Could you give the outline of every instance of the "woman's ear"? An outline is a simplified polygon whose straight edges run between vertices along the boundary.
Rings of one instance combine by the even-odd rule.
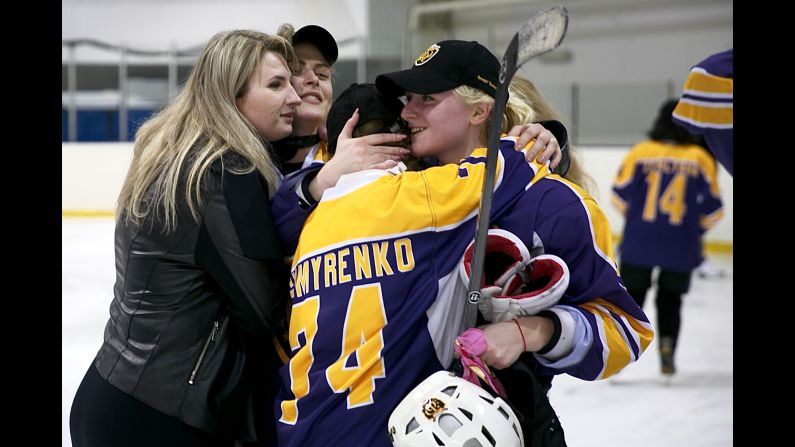
[[[481,102],[476,104],[472,107],[472,111],[470,119],[470,124],[474,126],[480,125],[486,122],[490,115],[494,103]]]

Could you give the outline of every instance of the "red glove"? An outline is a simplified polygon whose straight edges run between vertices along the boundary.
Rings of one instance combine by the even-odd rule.
[[[484,268],[485,278],[481,288],[481,297],[478,306],[485,319],[492,322],[507,321],[517,317],[533,315],[552,306],[558,302],[565,292],[569,282],[569,272],[566,263],[557,256],[546,254],[530,258],[529,252],[523,242],[515,234],[499,229],[490,229],[487,238]],[[459,272],[463,280],[468,284],[475,243],[471,243],[465,252]]]

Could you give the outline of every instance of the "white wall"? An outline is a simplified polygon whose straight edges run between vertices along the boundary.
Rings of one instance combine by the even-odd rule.
[[[539,84],[548,83],[611,83],[649,81],[663,81],[674,80],[677,88],[676,95],[681,94],[679,90],[691,67],[711,54],[726,50],[733,46],[731,29],[725,30],[708,29],[700,30],[678,31],[674,33],[652,33],[634,36],[606,36],[601,38],[564,40],[562,48],[571,51],[571,61],[567,63],[545,63],[542,59],[532,60],[522,67],[522,72]]]
[[[321,24],[331,32],[339,42],[365,34],[367,29],[367,0],[177,0],[108,0],[102,1],[62,0],[62,39],[90,38],[117,45],[122,44],[139,49],[154,50],[169,50],[172,44],[181,49],[202,46],[218,31],[240,28],[254,29],[273,34],[281,23],[292,23],[296,28],[308,24]],[[346,56],[347,47],[340,45],[341,57]]]
[[[181,49],[202,46],[215,32],[235,28],[251,28],[274,33],[280,23],[289,22],[298,27],[312,23],[321,24],[333,34],[340,45],[340,57],[344,59],[358,58],[361,54],[358,38],[366,39],[366,52],[372,56],[394,55],[402,47],[404,63],[409,63],[433,42],[447,37],[481,41],[500,55],[518,26],[535,11],[561,2],[537,0],[477,2],[477,7],[455,7],[448,20],[441,20],[416,30],[408,30],[408,7],[428,6],[413,0],[62,0],[62,39],[90,38],[116,45],[124,44],[138,49],[167,50],[173,45]],[[569,10],[569,29],[561,48],[571,52],[571,61],[563,63],[546,63],[539,60],[530,61],[522,71],[540,86],[554,84],[673,80],[680,86],[690,67],[708,55],[733,46],[733,3],[729,0],[570,0],[564,3]],[[77,48],[79,60],[107,59],[118,60],[118,54],[82,46]],[[471,1],[455,1],[448,4],[457,5],[476,3]],[[65,46],[62,59],[69,58]]]
[[[127,171],[132,153],[132,143],[63,143],[62,152],[62,212],[67,213],[100,212],[109,214],[113,212],[116,199]],[[608,217],[614,234],[620,234],[623,227],[623,218],[609,202],[611,185],[621,161],[630,148],[624,147],[588,147],[580,149],[586,168],[596,181],[599,191],[594,194]],[[719,179],[725,211],[725,217],[706,234],[706,241],[733,242],[733,178],[721,167],[719,173]]]
[[[544,90],[543,86],[550,84],[663,81],[674,80],[678,91],[691,66],[711,54],[731,48],[733,44],[733,3],[728,0],[573,0],[563,3],[569,11],[568,29],[560,48],[570,54],[570,60],[556,63],[547,61],[554,58],[539,57],[522,66],[522,72]],[[420,29],[411,35],[411,51],[405,57],[404,63],[410,62],[433,42],[450,38],[479,41],[490,48],[495,54],[501,55],[519,26],[536,11],[561,2],[537,0],[503,0],[494,6],[482,1],[482,6],[453,9],[449,26],[430,26]],[[473,3],[459,0],[458,4]]]
[[[132,157],[132,143],[62,143],[62,212],[67,213],[113,213],[117,197],[120,191]]]

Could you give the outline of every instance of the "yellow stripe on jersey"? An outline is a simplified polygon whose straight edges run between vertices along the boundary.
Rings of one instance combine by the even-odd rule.
[[[609,224],[605,214],[595,201],[594,198],[589,198],[582,200],[587,209],[590,216],[590,219],[593,230],[594,244],[599,248],[599,252],[609,257],[611,264],[617,270],[615,262],[614,249],[614,245]]]
[[[706,157],[699,157],[698,161],[707,180],[710,185],[710,193],[715,197],[720,197],[720,192],[717,180],[718,176],[717,171],[717,164],[714,158],[705,152]],[[699,146],[695,146],[700,151],[704,149]]]
[[[636,164],[635,161],[637,157],[635,153],[631,151],[625,158],[622,163],[620,167],[619,171],[614,180],[614,187],[620,188],[631,182],[634,176]]]
[[[546,176],[551,179],[559,181],[570,187],[578,197],[588,216],[588,220],[590,227],[594,251],[617,271],[617,266],[615,260],[612,235],[607,217],[591,195],[584,189],[572,182],[555,174]]]
[[[733,79],[721,77],[709,74],[697,67],[690,72],[683,88],[685,94],[690,94],[698,96],[721,98],[733,98]]]
[[[625,323],[633,333],[627,335],[633,338],[640,348],[641,355],[647,349],[654,337],[654,332],[651,323],[638,320],[627,314],[618,306],[602,298],[598,298],[592,302],[601,306],[607,308],[614,313],[622,317]]]
[[[384,174],[379,177],[371,177],[358,183],[335,188],[342,192],[328,190],[314,212],[306,220],[293,262],[294,266],[316,251],[329,249],[335,244],[356,242],[348,240],[351,234],[358,235],[357,241],[365,241],[458,225],[477,212],[483,182],[485,162],[452,164],[415,172],[404,172],[399,175]],[[497,159],[497,186],[501,183],[504,161],[500,153]],[[486,157],[486,148],[475,149],[470,157]],[[339,221],[339,215],[349,216],[344,223]],[[335,207],[333,213],[323,211],[330,207]],[[465,170],[467,175],[459,175],[459,170]]]
[[[611,265],[617,270],[614,252],[614,245],[608,219],[593,197],[577,185],[562,179],[564,181],[570,184],[581,198],[583,204],[587,211],[592,228],[593,241],[597,252],[604,256],[607,256]]]
[[[733,79],[716,76],[707,73],[700,68],[695,68],[690,73],[685,83],[683,91],[685,97],[680,99],[673,113],[676,118],[700,127],[727,128],[733,128]],[[700,101],[686,96],[724,100],[717,102]]]
[[[555,174],[552,174],[548,163],[541,164],[534,160],[534,161],[530,163],[533,168],[535,174],[533,178],[527,186],[528,188],[536,183],[542,179],[549,176],[560,177],[561,179],[563,178]],[[525,149],[529,148],[530,144],[529,142]]]
[[[635,359],[627,338],[631,338],[639,345],[640,353],[644,352],[651,342],[654,334],[650,324],[639,321],[627,314],[620,308],[602,298],[594,300],[580,305],[579,307],[593,314],[596,318],[599,333],[598,335],[602,344],[604,365],[602,371],[595,379],[604,379],[614,375]],[[619,322],[614,319],[610,312],[619,316],[633,333],[626,334]]]
[[[702,216],[699,220],[701,228],[707,230],[711,228],[724,216],[724,211],[722,207],[711,214],[706,216]]]
[[[687,122],[705,127],[729,128],[733,127],[733,107],[718,103],[710,103],[693,101],[686,98],[680,99],[673,113],[675,117]]]
[[[321,140],[317,147],[317,150],[313,153],[308,154],[312,156],[312,161],[326,163],[331,157],[328,151],[328,146],[327,141]]]
[[[627,207],[627,203],[619,196],[614,192],[612,192],[610,198],[611,202],[619,211],[622,215],[626,215]]]

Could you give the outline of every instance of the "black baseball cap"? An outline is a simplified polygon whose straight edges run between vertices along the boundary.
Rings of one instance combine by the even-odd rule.
[[[292,37],[292,45],[295,46],[301,43],[308,43],[316,46],[330,66],[334,64],[338,57],[338,46],[333,36],[325,29],[317,25],[308,25],[301,28],[294,33]]]
[[[359,118],[357,128],[367,122],[378,119],[384,121],[383,133],[393,133],[405,131],[405,124],[399,117],[404,104],[395,96],[390,97],[382,95],[373,83],[366,83],[360,84],[354,83],[344,90],[333,102],[327,118],[326,126],[327,128],[329,153],[334,154],[338,138],[343,128],[356,109],[359,108]]]
[[[500,62],[487,48],[475,41],[445,40],[434,44],[418,57],[410,69],[379,75],[376,79],[376,84],[379,91],[388,96],[402,96],[408,91],[424,94],[438,93],[466,85],[480,89],[495,98],[499,80]]]

